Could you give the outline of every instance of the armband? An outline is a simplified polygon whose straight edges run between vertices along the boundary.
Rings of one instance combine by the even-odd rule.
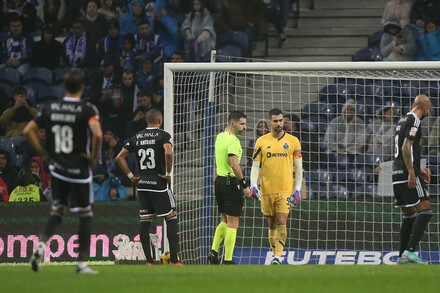
[[[132,179],[134,176],[132,172],[131,172],[127,174],[127,177],[130,179]]]
[[[171,177],[171,172],[166,172],[166,176]]]

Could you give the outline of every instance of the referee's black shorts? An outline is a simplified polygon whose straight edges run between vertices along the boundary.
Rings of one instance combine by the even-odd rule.
[[[429,200],[429,196],[427,192],[425,183],[421,177],[416,175],[416,188],[408,188],[408,173],[404,171],[396,172],[396,170],[392,176],[393,180],[393,187],[395,202],[395,207],[408,207],[415,206],[421,201],[425,200]]]
[[[238,181],[235,177],[226,177],[218,176],[215,180],[215,195],[218,205],[218,209],[219,213],[226,213],[227,215],[239,217],[243,209],[243,205],[244,201],[241,187]]]

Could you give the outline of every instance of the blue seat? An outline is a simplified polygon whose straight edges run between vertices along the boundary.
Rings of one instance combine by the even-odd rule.
[[[0,81],[4,82],[12,86],[16,86],[21,83],[20,82],[21,75],[20,74],[17,69],[12,68],[8,67],[0,70]]]
[[[440,193],[440,187],[436,184],[430,184],[428,185],[429,195],[431,197],[437,197]]]
[[[37,82],[43,84],[47,86],[52,85],[53,75],[52,71],[46,68],[42,67],[37,67],[33,68],[30,68],[23,76],[23,83],[26,84],[30,82]]]
[[[418,90],[416,87],[412,87],[410,81],[395,81],[393,87],[393,96],[398,97],[409,97],[413,98],[418,95]]]
[[[354,162],[357,165],[355,166],[364,165],[371,165],[376,166],[380,165],[380,163],[384,162],[383,157],[384,156],[374,154],[366,153],[364,154],[360,154],[355,157]]]
[[[17,69],[17,70],[20,74],[21,76],[25,76],[23,75],[31,68],[29,63],[27,63],[20,65]]]
[[[217,60],[221,62],[232,62],[236,61],[234,57],[244,57],[243,52],[241,48],[237,46],[232,44],[229,44],[217,49]]]
[[[306,131],[315,132],[319,132],[320,130],[319,119],[318,121],[314,121],[313,122],[314,118],[312,118],[312,121],[308,120],[310,119],[305,119],[301,121],[301,129],[302,129]],[[319,117],[316,115],[315,115],[311,117],[315,117]]]
[[[440,86],[439,81],[429,81],[429,97],[433,98],[434,97],[438,98],[439,96],[440,98]]]
[[[36,104],[36,100],[37,94],[34,88],[31,87],[27,85],[23,87],[25,87],[27,91],[27,98],[29,102],[31,105],[35,105]]]
[[[318,199],[327,197],[327,182],[329,182],[330,175],[328,170],[323,169],[319,169],[317,170],[312,170],[308,172],[309,176],[309,181],[308,179],[309,187],[309,196],[312,200],[313,199],[317,198]]]
[[[12,166],[16,166],[16,146],[14,142],[8,138],[6,137],[0,137],[0,149],[9,152],[11,160],[11,164]]]
[[[1,82],[0,83],[0,89],[2,89],[5,93],[9,99],[13,99],[14,87],[9,84]]]
[[[339,84],[332,84],[322,88],[319,94],[319,101],[323,103],[334,104],[338,107],[343,105],[346,101],[348,95],[346,86]]]
[[[356,184],[355,189],[353,194],[352,192],[352,197],[374,197],[376,194],[377,186],[374,184],[368,183],[364,183],[366,184]]]
[[[64,91],[62,87],[60,86],[50,86],[43,88],[40,92],[37,101],[37,103],[46,103],[50,101],[57,100],[59,100],[64,97]]]
[[[34,97],[35,101],[37,101],[40,93],[41,93],[46,86],[45,86],[42,84],[41,83],[32,81],[28,83],[24,86],[28,91],[31,90],[34,92]]]
[[[363,48],[355,52],[352,58],[352,61],[356,62],[363,61],[373,61],[371,60],[371,56],[370,49],[368,48]]]
[[[330,184],[330,193],[339,199],[347,199],[349,196],[349,192],[347,189],[347,187],[341,184]]]
[[[335,110],[333,106],[326,103],[314,102],[307,104],[303,107],[302,112],[302,114],[306,115],[311,114],[334,114]]]
[[[225,33],[218,36],[217,45],[217,47],[223,47],[227,45],[233,45],[237,46],[241,48],[242,52],[246,57],[250,56],[251,49],[249,46],[249,38],[247,34],[242,31],[230,31]]]
[[[385,32],[381,29],[371,34],[368,38],[368,46],[371,47],[375,46],[380,45],[381,40],[382,36],[384,33]]]
[[[72,69],[68,67],[62,68],[63,67],[59,67],[55,69],[53,73],[54,74],[53,78],[54,77],[53,83],[56,84],[61,84],[63,82],[64,76],[67,72],[71,70]]]

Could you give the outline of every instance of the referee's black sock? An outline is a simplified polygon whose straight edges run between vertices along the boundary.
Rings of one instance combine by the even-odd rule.
[[[166,219],[167,229],[167,237],[169,242],[170,252],[170,261],[174,263],[178,261],[178,237],[177,226],[178,222],[177,220],[177,216],[176,216]]]
[[[402,223],[400,231],[400,246],[399,257],[401,257],[402,253],[405,251],[409,241],[415,220],[418,214],[415,213],[411,214],[403,215]]]
[[[430,220],[432,216],[432,210],[426,210],[418,213],[418,216],[417,216],[413,227],[412,234],[409,241],[407,248],[408,251],[414,252],[416,249],[417,245],[422,238],[426,229],[426,227]]]
[[[54,215],[52,214],[49,218],[44,227],[41,235],[40,236],[39,240],[43,242],[47,242],[47,241],[53,234],[58,225],[61,223],[62,219],[63,218],[59,215]]]
[[[78,232],[79,240],[79,254],[78,261],[87,261],[89,257],[90,246],[91,236],[91,223],[92,217],[90,216],[80,216],[79,223],[79,234]]]
[[[147,262],[151,263],[154,262],[154,261],[151,255],[151,251],[150,246],[151,248],[150,239],[150,233],[151,219],[145,219],[147,220],[142,220],[140,227],[140,238],[142,246]]]

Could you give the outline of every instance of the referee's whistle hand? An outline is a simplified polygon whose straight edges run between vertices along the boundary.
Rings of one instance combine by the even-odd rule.
[[[243,191],[245,198],[251,198],[251,192],[249,187],[248,187],[244,189],[243,190]]]

